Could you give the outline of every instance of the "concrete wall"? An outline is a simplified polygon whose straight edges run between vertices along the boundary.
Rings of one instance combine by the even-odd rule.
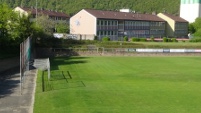
[[[70,19],[70,34],[74,34],[87,35],[96,35],[96,29],[97,21],[96,17],[93,16],[83,9],[84,10],[82,10],[72,17]]]
[[[193,3],[194,2],[190,3],[181,2],[180,9],[180,17],[185,19],[186,20],[190,22],[188,23],[193,23],[194,22],[196,18],[201,16],[201,5],[198,1],[198,4],[197,2]]]

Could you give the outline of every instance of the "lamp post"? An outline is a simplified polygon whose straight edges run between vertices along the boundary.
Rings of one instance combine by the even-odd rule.
[[[37,12],[38,14],[37,7],[37,0],[36,1],[36,25],[37,23]]]

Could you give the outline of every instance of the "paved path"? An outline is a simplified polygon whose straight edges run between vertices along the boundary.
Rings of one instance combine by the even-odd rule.
[[[15,62],[15,64],[12,63],[14,62],[12,61],[17,61],[17,59],[10,59],[12,60],[8,60],[8,63],[0,61],[0,77],[3,76],[4,76],[3,80],[1,77],[0,82],[0,113],[33,113],[34,97],[35,93],[36,79],[37,70],[33,68],[29,71],[24,81],[25,81],[23,87],[22,93],[21,95],[20,80],[19,65],[17,68],[16,66],[17,62]],[[7,67],[7,71],[6,68],[1,68],[3,67]],[[13,64],[9,66],[7,65],[9,64]]]
[[[6,71],[11,68],[16,67],[20,65],[20,58],[18,57],[12,57],[14,58],[2,59],[4,60],[0,59],[0,73]]]

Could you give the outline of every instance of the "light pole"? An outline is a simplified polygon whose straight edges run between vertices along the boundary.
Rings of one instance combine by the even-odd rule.
[[[57,0],[56,1],[56,12],[57,10]]]
[[[37,0],[36,1],[36,25],[37,23],[37,12],[38,14],[37,9]]]

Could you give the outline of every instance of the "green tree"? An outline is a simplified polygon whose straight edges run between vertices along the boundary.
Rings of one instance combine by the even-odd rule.
[[[128,37],[126,36],[124,36],[124,41],[128,41]]]
[[[56,24],[56,32],[59,33],[69,33],[69,25],[65,22],[60,22]]]
[[[22,40],[26,39],[28,37],[33,35],[34,28],[33,25],[34,23],[30,21],[30,17],[31,19],[30,15],[28,16],[23,15],[21,16],[20,17],[18,22],[19,24],[18,29],[17,33],[18,31],[19,36]]]
[[[106,42],[104,41],[110,41],[110,38],[107,36],[106,36],[102,38],[102,41]]]
[[[87,8],[93,9],[108,10],[118,10],[122,8],[128,8],[134,11],[143,13],[144,12],[148,13],[157,12],[163,12],[165,9],[167,13],[178,15],[179,13],[180,0],[55,0],[37,0],[38,9],[39,8],[45,8],[45,9],[61,11],[65,12],[70,15],[73,15],[82,9]],[[13,8],[17,6],[25,6],[27,7],[36,6],[36,0],[0,0],[0,4],[4,3],[4,2],[8,4],[9,6]]]
[[[16,37],[16,34],[14,33],[15,31],[15,27],[16,29],[18,25],[17,20],[17,14],[14,12],[13,12],[11,8],[10,8],[5,4],[0,4],[0,42],[2,46],[5,45],[9,44],[8,42]]]
[[[193,23],[190,23],[188,27],[188,30],[190,34],[194,34],[196,30],[195,29]]]
[[[29,21],[30,16],[21,15],[15,12],[10,8],[6,5],[5,4],[1,4],[0,7],[0,43],[1,47],[6,47],[12,45],[19,45],[22,41],[28,37],[33,34],[33,30],[32,25],[33,23]]]
[[[195,37],[201,37],[201,28],[197,30],[194,34]]]
[[[192,23],[191,28],[192,26],[191,30],[193,31],[194,29],[194,36],[201,37],[201,18],[200,17],[196,18],[196,19],[194,23]]]
[[[201,18],[199,17],[197,18],[196,18],[194,23],[193,24],[194,27],[196,31],[201,28]]]
[[[39,16],[38,15],[37,22],[38,27],[42,29],[44,33],[46,33],[48,35],[52,35],[55,30],[55,22],[51,19],[47,17],[49,16],[43,15]]]

